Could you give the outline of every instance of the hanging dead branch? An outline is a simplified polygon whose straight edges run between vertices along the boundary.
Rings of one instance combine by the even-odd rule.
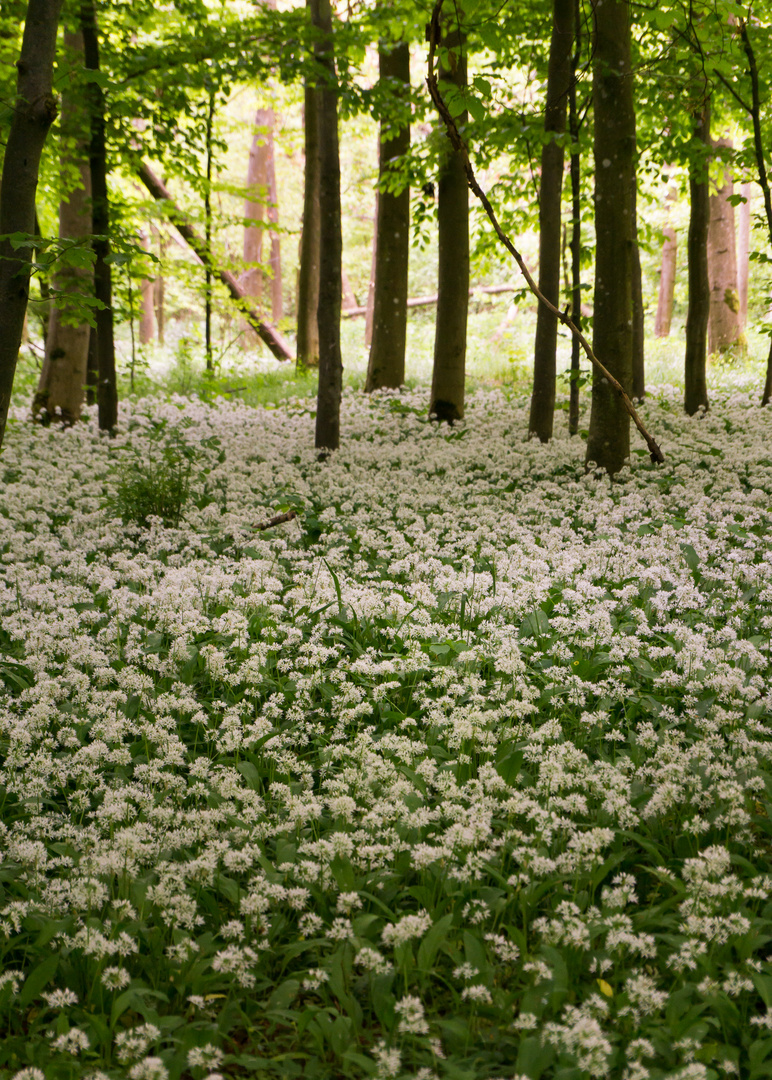
[[[624,388],[595,355],[588,341],[566,313],[562,312],[545,297],[529,272],[521,255],[501,226],[487,196],[478,183],[464,142],[440,92],[435,69],[436,50],[441,41],[441,30],[440,19],[443,0],[436,0],[427,32],[429,46],[426,83],[432,100],[444,124],[454,149],[461,153],[469,186],[484,208],[499,239],[516,261],[530,290],[541,304],[545,305],[576,338],[593,366],[615,391],[647,444],[652,462],[664,463],[664,456],[659,446],[644,425]]]

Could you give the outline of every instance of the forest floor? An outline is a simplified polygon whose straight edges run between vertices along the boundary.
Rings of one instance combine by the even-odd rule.
[[[33,427],[18,409],[0,459],[0,789],[2,805],[0,884],[0,1078],[182,1080],[241,1076],[490,1080],[768,1077],[772,1071],[772,671],[772,412],[758,408],[759,372],[740,367],[712,372],[711,411],[688,419],[675,386],[655,387],[642,409],[668,460],[656,468],[638,441],[618,482],[584,471],[582,438],[526,442],[527,400],[493,386],[470,395],[466,421],[449,430],[426,422],[426,386],[369,397],[346,391],[342,449],[322,465],[313,454],[314,400],[292,397],[267,410],[236,401],[146,398],[123,404],[116,436],[99,435],[94,416],[68,431]],[[266,531],[260,524],[291,509],[298,517]]]

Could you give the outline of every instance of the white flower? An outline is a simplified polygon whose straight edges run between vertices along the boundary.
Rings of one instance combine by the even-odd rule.
[[[427,1034],[429,1029],[424,1013],[424,1008],[419,998],[408,995],[396,1003],[395,1011],[400,1017],[398,1029],[401,1033],[420,1034]]]

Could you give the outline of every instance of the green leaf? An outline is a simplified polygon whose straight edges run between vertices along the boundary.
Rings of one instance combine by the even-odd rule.
[[[30,1004],[34,999],[38,997],[45,986],[54,976],[59,964],[59,953],[54,953],[41,962],[30,974],[26,979],[20,991],[18,999],[20,1005],[24,1007]]]
[[[453,916],[450,914],[443,917],[434,923],[421,942],[417,955],[417,963],[419,968],[425,971],[430,970],[441,945],[446,938],[453,922]]]

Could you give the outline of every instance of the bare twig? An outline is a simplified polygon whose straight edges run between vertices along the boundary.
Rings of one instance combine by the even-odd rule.
[[[278,525],[292,520],[298,516],[298,511],[291,510],[282,514],[276,516],[264,522],[258,524],[252,527],[256,531],[263,531]]]
[[[441,40],[440,18],[443,0],[435,0],[430,23],[427,29],[429,48],[427,64],[428,68],[426,82],[433,102],[442,119],[454,149],[461,153],[469,186],[483,206],[501,242],[515,259],[530,290],[541,304],[545,305],[576,338],[593,366],[610,385],[616,393],[647,444],[652,462],[664,463],[664,456],[658,444],[646,429],[624,388],[595,355],[588,341],[566,313],[562,312],[543,295],[527,268],[520,253],[503,230],[487,197],[477,181],[465,144],[439,90],[435,69],[435,52]]]

